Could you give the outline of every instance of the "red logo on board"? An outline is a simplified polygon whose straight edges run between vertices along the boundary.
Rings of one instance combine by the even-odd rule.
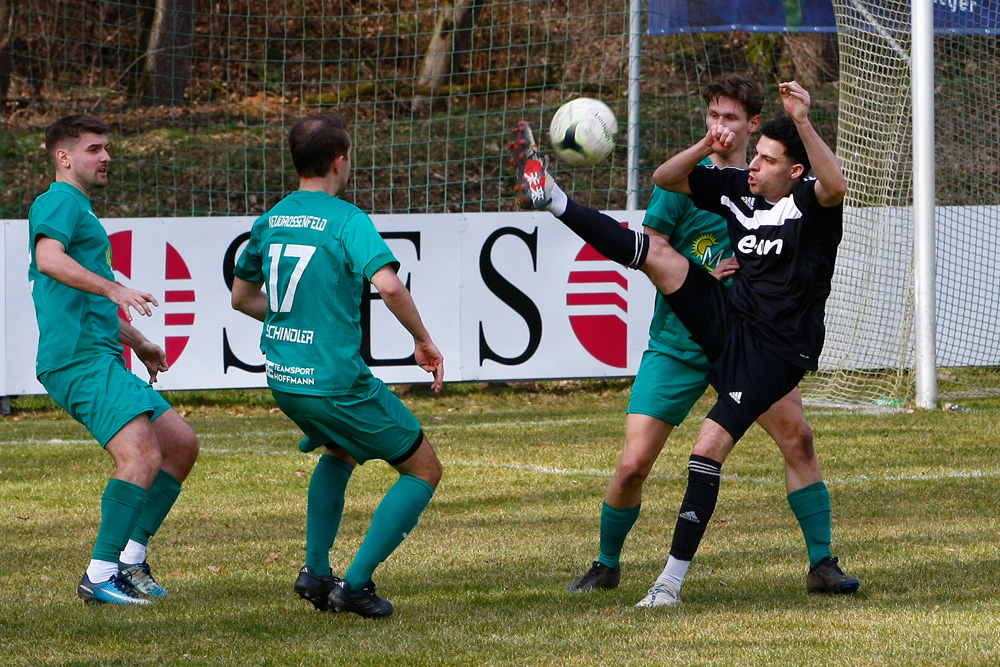
[[[192,310],[195,299],[195,292],[191,283],[191,274],[182,257],[170,243],[166,243],[164,261],[164,287],[161,298],[152,285],[136,285],[138,289],[151,292],[159,297],[160,307],[164,311],[163,322],[166,332],[163,343],[168,365],[173,365],[183,352],[190,338],[185,331],[194,324],[195,315]],[[133,262],[133,231],[123,231],[109,235],[112,251],[112,269],[129,281],[135,273],[136,266]],[[125,364],[130,370],[133,366],[133,354],[130,348],[125,347]],[[142,322],[132,321],[142,330]],[[142,250],[137,252],[147,253],[146,248]],[[119,315],[124,315],[119,308]]]
[[[628,312],[628,302],[621,292],[627,292],[628,282],[624,267],[609,260],[587,243],[575,257],[575,266],[569,275],[568,284],[581,286],[582,291],[575,290],[567,294],[567,305],[572,313],[569,318],[572,329],[582,346],[596,359],[608,365],[618,368],[627,368],[628,335],[627,322],[621,315]]]

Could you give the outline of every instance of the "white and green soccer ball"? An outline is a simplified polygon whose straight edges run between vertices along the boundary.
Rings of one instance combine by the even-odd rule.
[[[614,149],[617,130],[617,120],[611,109],[604,103],[592,98],[580,97],[563,104],[556,112],[552,119],[549,129],[550,142],[560,161],[576,167],[585,167],[594,166],[606,158]]]

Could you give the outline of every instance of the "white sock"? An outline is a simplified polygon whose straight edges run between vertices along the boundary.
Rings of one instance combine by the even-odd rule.
[[[664,569],[657,579],[657,582],[671,584],[679,591],[682,585],[687,572],[691,564],[691,561],[683,561],[670,556]]]
[[[568,205],[568,197],[553,180],[551,195],[552,203],[546,208],[553,214],[558,217],[565,213]]]
[[[119,569],[117,563],[92,559],[87,569],[86,573],[88,578],[92,583],[97,584],[103,583],[118,573]]]
[[[120,562],[127,565],[131,565],[144,562],[146,559],[147,546],[130,539],[125,548],[121,553]]]

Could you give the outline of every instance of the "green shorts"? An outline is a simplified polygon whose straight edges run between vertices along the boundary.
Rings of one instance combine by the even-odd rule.
[[[123,357],[116,355],[103,355],[84,359],[66,367],[43,372],[38,378],[52,399],[76,420],[85,426],[103,448],[120,429],[137,416],[147,413],[151,421],[171,409],[169,403],[153,388],[125,367]]]
[[[289,393],[272,389],[272,393],[281,410],[297,424],[306,436],[300,446],[303,451],[310,451],[322,446],[341,447],[360,464],[372,459],[380,459],[394,464],[406,460],[421,443],[423,436],[419,422],[398,398],[379,379],[369,375],[361,380],[350,393],[342,393],[330,396],[315,396]]]
[[[681,424],[693,406],[704,394],[708,386],[706,375],[712,365],[701,350],[683,350],[660,345],[651,340],[650,346],[643,354],[632,388],[627,413],[632,414],[644,414],[676,426]]]

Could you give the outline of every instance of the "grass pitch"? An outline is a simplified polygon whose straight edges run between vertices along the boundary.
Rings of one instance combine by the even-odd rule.
[[[960,410],[891,414],[807,410],[834,503],[834,551],[863,584],[858,596],[814,596],[805,593],[806,554],[797,525],[786,503],[779,452],[756,426],[727,461],[718,509],[687,579],[681,608],[642,610],[634,607],[663,565],[684,485],[687,458],[707,400],[673,433],[645,488],[642,514],[624,549],[622,584],[617,590],[574,596],[563,591],[597,556],[600,499],[620,452],[629,384],[620,381],[481,388],[449,385],[438,398],[412,393],[403,398],[421,420],[445,467],[444,479],[416,529],[375,575],[379,590],[397,606],[394,616],[383,622],[317,612],[290,590],[304,554],[305,495],[316,456],[297,452],[298,432],[263,392],[181,393],[167,395],[201,435],[203,452],[174,510],[150,545],[150,562],[171,597],[145,609],[84,606],[74,594],[97,529],[100,496],[112,463],[83,429],[43,398],[18,398],[0,433],[0,664],[393,665],[982,665],[1000,663],[1000,523],[1000,399],[966,400]],[[348,488],[344,520],[331,559],[341,575],[358,547],[377,502],[396,476],[388,466],[374,461],[357,470]]]

